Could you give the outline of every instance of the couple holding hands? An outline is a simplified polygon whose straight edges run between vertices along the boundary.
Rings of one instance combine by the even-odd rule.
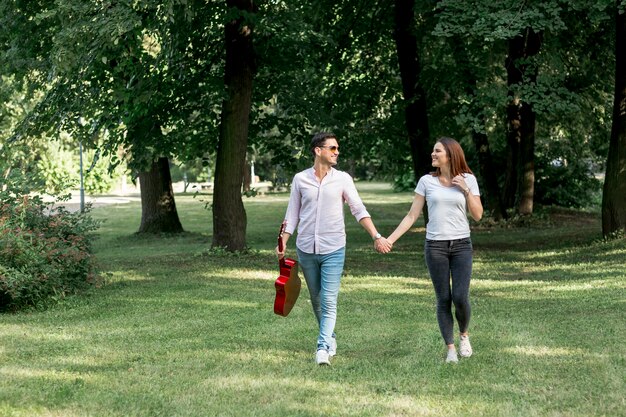
[[[330,365],[330,360],[337,352],[335,329],[340,281],[344,266],[346,239],[343,210],[343,202],[347,203],[352,214],[373,239],[375,249],[381,253],[389,253],[397,240],[412,227],[427,203],[429,216],[424,247],[425,258],[436,296],[438,325],[447,348],[446,363],[458,363],[458,354],[468,358],[472,353],[468,330],[470,315],[469,289],[472,270],[472,246],[467,212],[477,221],[482,217],[483,211],[477,180],[468,166],[462,149],[458,142],[450,138],[438,138],[431,155],[434,171],[420,178],[410,210],[391,235],[386,238],[379,233],[359,196],[351,176],[334,168],[339,157],[339,145],[334,133],[317,133],[312,139],[310,149],[314,157],[314,166],[296,174],[291,184],[291,193],[285,218],[286,226],[283,236],[283,252],[276,248],[278,258],[284,258],[288,240],[297,228],[296,253],[309,290],[313,310],[319,326],[315,358],[317,365]],[[454,342],[452,304],[460,331],[459,354]]]

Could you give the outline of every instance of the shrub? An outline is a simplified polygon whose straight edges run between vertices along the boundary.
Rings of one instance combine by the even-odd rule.
[[[5,191],[0,194],[0,311],[12,311],[29,306],[39,307],[97,283],[97,279],[92,251],[93,233],[99,224],[86,213],[71,213],[61,207],[53,209],[51,203],[45,203],[39,198]]]

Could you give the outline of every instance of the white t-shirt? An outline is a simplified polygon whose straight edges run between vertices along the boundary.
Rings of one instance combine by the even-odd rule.
[[[426,239],[433,240],[452,240],[470,237],[470,229],[467,214],[467,205],[466,198],[462,190],[456,186],[443,186],[440,182],[438,177],[427,174],[420,178],[414,193],[424,196],[427,203],[429,220],[426,229]],[[471,194],[476,195],[480,195],[477,181],[474,175],[467,173],[463,176]]]

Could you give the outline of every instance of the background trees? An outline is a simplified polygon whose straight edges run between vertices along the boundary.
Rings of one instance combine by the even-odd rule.
[[[115,167],[123,161],[141,179],[143,212],[140,231],[180,231],[169,170],[172,161],[194,166],[199,160],[214,160],[213,245],[238,250],[245,248],[245,215],[241,194],[244,173],[253,159],[262,158],[266,163],[257,165],[257,173],[268,179],[287,178],[311,162],[305,147],[312,131],[334,130],[343,145],[341,168],[362,179],[378,178],[393,181],[399,188],[413,188],[416,177],[428,170],[429,152],[437,136],[453,136],[461,141],[480,180],[486,207],[495,219],[532,213],[536,204],[557,204],[573,208],[598,204],[600,187],[595,174],[601,174],[609,154],[602,212],[608,222],[603,234],[621,228],[624,207],[611,184],[626,184],[619,176],[621,112],[608,110],[621,105],[620,62],[623,0],[485,2],[480,0],[366,2],[362,0],[253,2],[247,1],[153,0],[137,3],[66,0],[26,2],[17,0],[2,2],[0,36],[1,152],[12,157],[1,162],[5,182],[10,172],[39,172],[36,155],[19,149],[42,149],[61,136],[100,152]]]
[[[604,236],[626,231],[626,8],[624,2],[616,1],[615,8],[615,54],[616,58],[615,73],[615,88],[612,123],[609,152],[606,170],[606,174],[602,204],[602,229]]]

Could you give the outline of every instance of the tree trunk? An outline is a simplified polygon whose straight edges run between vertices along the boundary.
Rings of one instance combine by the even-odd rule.
[[[213,202],[213,238],[212,247],[223,247],[230,251],[244,250],[246,246],[246,214],[242,199],[242,185],[248,138],[249,118],[251,108],[252,88],[255,69],[251,22],[245,18],[256,10],[253,0],[228,0],[226,5],[239,11],[238,17],[228,22],[225,28],[226,58],[225,77],[226,97],[222,105],[220,132],[216,161]]]
[[[249,192],[251,189],[252,178],[251,177],[251,167],[250,162],[249,164],[247,160],[244,163],[244,168],[242,173],[243,177],[243,186],[242,188],[244,192]]]
[[[432,170],[431,159],[430,136],[426,98],[426,94],[419,81],[421,70],[420,58],[418,52],[418,44],[414,25],[415,19],[414,0],[395,0],[394,17],[394,38],[396,43],[399,66],[405,103],[405,119],[412,159],[414,176],[416,183],[421,176]],[[424,205],[424,220],[428,223],[427,205]]]
[[[615,90],[612,127],[603,193],[602,206],[602,230],[603,236],[607,237],[616,232],[626,232],[626,13],[619,13],[619,0],[616,3],[616,51]]]
[[[533,212],[534,194],[535,172],[534,152],[535,148],[535,134],[536,118],[534,112],[529,104],[523,103],[521,109],[521,117],[522,123],[520,149],[519,155],[520,159],[518,165],[521,171],[519,174],[519,196],[518,213],[521,215],[531,215]],[[534,73],[533,82],[537,79]]]
[[[428,121],[426,97],[425,93],[419,82],[421,67],[417,46],[417,40],[414,25],[414,0],[395,0],[395,25],[394,36],[396,44],[404,99],[406,103],[405,112],[405,119],[411,151],[414,173],[416,181],[423,175],[431,171],[431,164],[429,140],[430,133]]]
[[[492,158],[487,135],[481,132],[473,131],[472,138],[478,155],[479,163],[479,167],[485,188],[485,193],[486,207],[491,213],[493,218],[497,221],[508,217],[505,209],[502,203],[500,192],[495,169]]]
[[[183,232],[183,228],[181,224],[177,213],[173,191],[168,158],[162,157],[152,164],[150,171],[139,173],[142,210],[141,222],[138,233],[178,233]]]
[[[542,35],[527,27],[524,34],[509,40],[509,52],[505,63],[507,72],[507,83],[509,87],[509,103],[507,107],[507,138],[508,146],[507,169],[503,202],[507,208],[513,207],[517,201],[519,213],[524,215],[532,214],[534,194],[534,159],[535,137],[535,114],[530,103],[523,100],[515,91],[516,86],[525,83],[534,83],[537,78],[537,68],[533,65],[528,63],[527,60],[538,53],[541,45]]]
[[[505,178],[503,188],[503,203],[506,209],[511,209],[515,207],[516,198],[518,183],[518,175],[519,149],[521,140],[519,126],[521,124],[519,112],[520,105],[515,100],[511,100],[507,107],[507,146],[506,167]]]

